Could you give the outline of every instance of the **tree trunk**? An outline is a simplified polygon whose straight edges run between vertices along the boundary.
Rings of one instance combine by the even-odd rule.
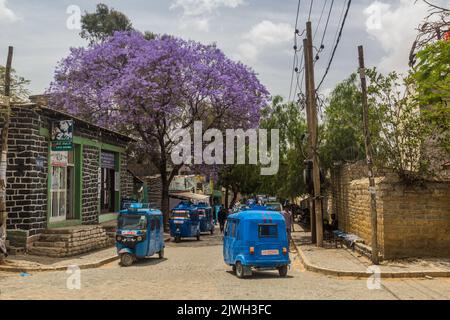
[[[230,207],[233,207],[236,202],[238,194],[238,191],[234,189],[231,191],[233,192],[233,196],[232,198]]]
[[[167,179],[167,175],[161,175],[161,181],[162,185],[161,194],[161,210],[163,214],[164,225],[164,229],[166,232],[169,231],[169,213],[170,215],[169,208],[169,183]]]
[[[225,188],[225,192],[224,207],[227,209],[229,209],[228,203],[229,193],[229,188],[227,187]]]
[[[5,245],[6,239],[7,215],[6,200],[6,188],[7,180],[6,176],[7,166],[8,140],[8,134],[10,122],[10,90],[10,76],[13,51],[13,47],[9,47],[5,75],[5,99],[4,103],[6,107],[4,113],[4,121],[0,139],[1,150],[0,161],[0,261],[2,260],[3,254],[7,254]]]

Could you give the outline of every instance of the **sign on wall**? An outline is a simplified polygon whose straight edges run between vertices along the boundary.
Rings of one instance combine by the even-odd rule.
[[[99,166],[98,171],[98,199],[101,199],[102,183],[102,170]]]
[[[68,163],[68,151],[51,151],[51,155],[50,153],[51,159],[51,165],[55,167],[66,167]]]
[[[54,151],[69,151],[73,150],[73,120],[63,120],[59,121],[54,121],[52,124],[52,133],[51,137],[52,149]]]
[[[120,172],[116,171],[115,174],[114,182],[115,188],[115,192],[119,192],[120,190]]]
[[[101,168],[105,168],[114,170],[115,168],[115,154],[113,153],[107,152],[103,152],[102,150],[101,155]]]

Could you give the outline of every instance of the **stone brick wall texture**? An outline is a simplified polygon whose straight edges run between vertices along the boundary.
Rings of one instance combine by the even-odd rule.
[[[82,205],[82,223],[86,225],[98,224],[98,209],[99,201],[98,194],[98,179],[99,157],[99,152],[98,148],[85,145],[83,147],[83,170],[82,174],[83,178]]]
[[[396,175],[385,171],[376,174],[378,225],[378,244],[381,252],[385,259],[408,257],[450,257],[450,182],[427,182],[419,186],[408,186],[400,182]],[[364,240],[366,244],[371,244],[370,205],[370,195],[368,191],[369,182],[364,164],[360,163],[353,165],[344,165],[332,171],[331,202],[331,208],[333,212],[337,213],[340,229],[348,233],[356,234]]]
[[[39,129],[40,125],[38,115],[31,109],[13,107],[12,110],[8,139],[7,193],[7,204],[8,215],[7,228],[11,230],[23,230],[27,236],[31,236],[41,233],[46,227],[47,195],[47,165],[48,143],[45,139],[39,135]],[[38,169],[36,161],[39,156],[44,159],[44,167],[42,171]],[[0,129],[4,126],[0,118]]]

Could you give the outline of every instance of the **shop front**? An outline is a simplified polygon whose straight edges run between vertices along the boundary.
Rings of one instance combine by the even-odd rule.
[[[92,124],[59,111],[37,104],[13,106],[9,138],[9,146],[7,174],[7,201],[8,217],[7,224],[9,240],[17,246],[27,247],[42,234],[51,229],[93,225],[115,219],[120,208],[122,198],[132,198],[134,178],[127,169],[127,158],[126,149],[131,139],[118,133]]]

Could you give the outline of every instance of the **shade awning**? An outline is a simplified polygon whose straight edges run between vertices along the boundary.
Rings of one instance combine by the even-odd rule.
[[[189,192],[177,192],[175,193],[171,192],[170,195],[170,197],[185,200],[190,200],[194,202],[204,202],[209,203],[209,199],[210,197],[206,195],[197,194]]]

